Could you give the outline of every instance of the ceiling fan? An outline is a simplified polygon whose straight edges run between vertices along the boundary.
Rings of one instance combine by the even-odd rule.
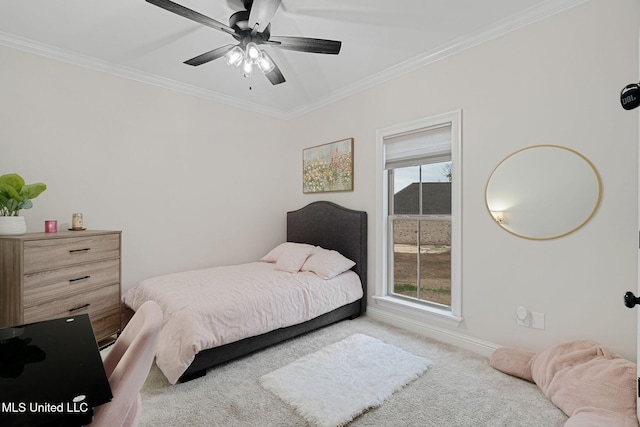
[[[264,45],[295,51],[326,54],[338,54],[342,46],[340,41],[290,36],[271,36],[271,29],[270,20],[280,6],[282,0],[241,0],[246,10],[241,10],[231,15],[227,25],[169,0],[145,0],[152,4],[191,20],[231,35],[239,43],[225,45],[199,55],[184,62],[189,65],[198,66],[222,57],[226,58],[228,64],[238,67],[242,65],[245,75],[251,74],[254,67],[259,68],[273,85],[284,83],[285,79],[280,70],[268,53],[258,47]]]

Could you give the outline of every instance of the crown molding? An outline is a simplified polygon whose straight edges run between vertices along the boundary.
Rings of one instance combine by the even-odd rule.
[[[102,60],[72,52],[5,33],[0,31],[0,44],[12,48],[102,72],[151,85],[235,107],[279,118],[285,117],[280,111],[256,104],[243,101],[239,99],[213,91],[207,90],[194,86],[127,67],[114,65]]]
[[[286,120],[298,117],[342,99],[436,62],[445,58],[496,38],[584,3],[590,0],[548,0],[543,3],[519,13],[481,30],[467,35],[387,69],[361,81],[334,92],[317,102],[287,111],[283,111],[252,103],[246,102],[230,96],[197,87],[130,68],[111,64],[107,62],[44,44],[35,42],[5,33],[0,32],[0,44],[9,47],[133,80],[246,110]]]
[[[285,115],[284,119],[291,119],[303,115],[347,97],[363,91],[411,72],[473,47],[552,16],[589,1],[590,0],[549,0],[541,4],[528,9],[472,34],[467,35],[410,59],[344,88],[333,92],[319,102],[290,111]]]

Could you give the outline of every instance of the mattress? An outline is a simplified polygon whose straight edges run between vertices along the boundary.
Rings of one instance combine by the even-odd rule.
[[[301,323],[358,300],[363,296],[362,287],[358,275],[352,271],[347,271],[331,279],[326,280],[309,271],[293,273],[277,270],[273,263],[255,262],[246,264],[195,270],[159,276],[147,279],[123,295],[123,302],[135,311],[147,300],[153,300],[159,304],[163,312],[163,323],[155,362],[171,384],[175,384],[200,351],[226,344],[281,328]]]

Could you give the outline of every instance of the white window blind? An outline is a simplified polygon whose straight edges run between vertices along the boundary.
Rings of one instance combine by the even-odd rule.
[[[384,159],[385,169],[389,169],[449,161],[451,160],[451,123],[443,125],[415,130],[409,132],[393,135],[389,137],[384,137],[383,141],[384,145]]]

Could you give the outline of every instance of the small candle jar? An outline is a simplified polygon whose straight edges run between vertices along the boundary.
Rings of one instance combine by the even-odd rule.
[[[45,220],[45,232],[48,233],[57,233],[57,220]]]
[[[73,213],[72,218],[72,229],[75,230],[82,230],[83,228],[83,214],[81,213]]]

